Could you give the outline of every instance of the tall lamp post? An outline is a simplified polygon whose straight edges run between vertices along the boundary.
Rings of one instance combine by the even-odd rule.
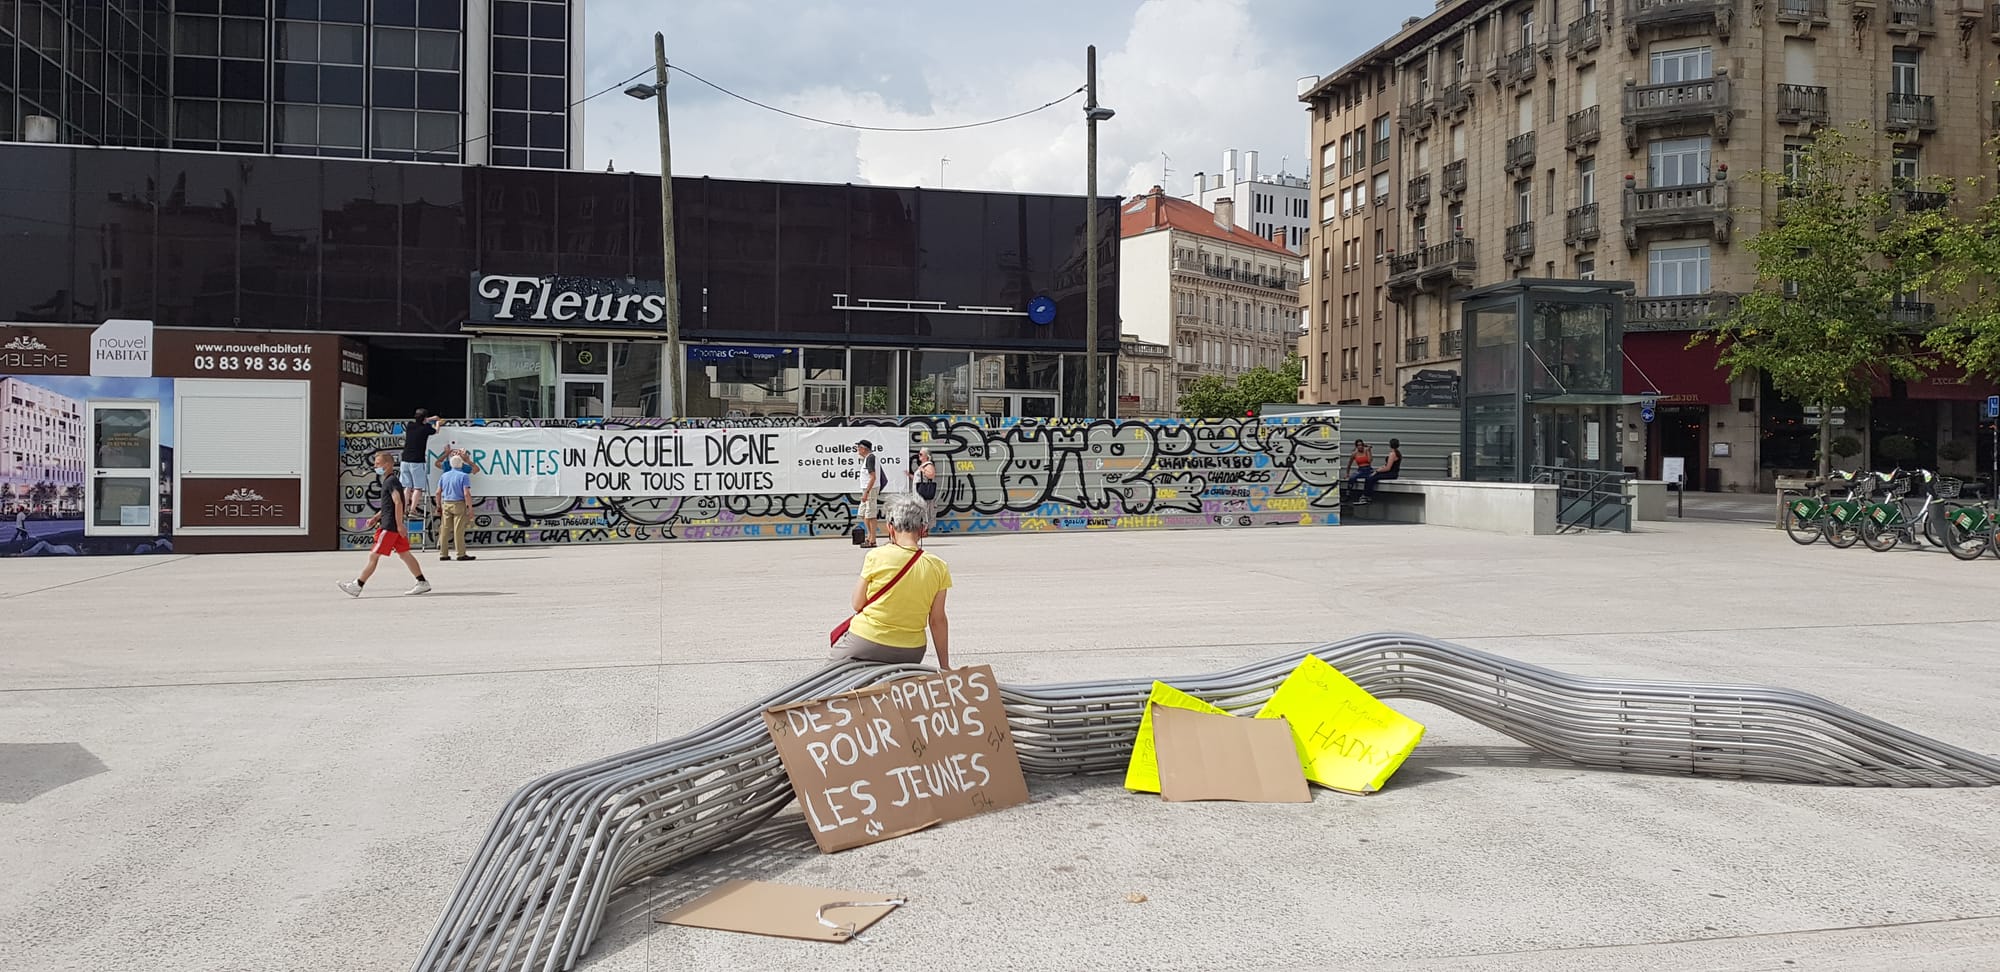
[[[1087,370],[1086,383],[1087,417],[1102,417],[1108,413],[1100,393],[1101,373],[1099,365],[1099,278],[1097,128],[1098,122],[1111,119],[1116,112],[1098,105],[1097,94],[1095,46],[1087,46],[1087,84],[1084,110],[1087,126],[1086,225],[1086,360]]]
[[[668,103],[666,96],[668,75],[663,33],[655,32],[656,80],[653,84],[635,84],[625,89],[625,94],[641,101],[657,99],[658,129],[661,174],[660,180],[665,340],[664,352],[667,359],[665,406],[667,417],[678,417],[682,410],[683,370],[684,364],[680,341],[678,286]]]

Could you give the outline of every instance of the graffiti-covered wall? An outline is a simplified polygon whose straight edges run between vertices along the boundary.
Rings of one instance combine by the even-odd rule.
[[[914,448],[929,448],[938,471],[937,534],[1105,529],[1171,529],[1334,524],[1338,522],[1337,486],[1342,464],[1337,417],[1205,420],[984,420],[958,417],[577,421],[522,420],[451,424],[572,426],[586,428],[740,428],[832,425],[908,427]],[[479,498],[469,542],[476,546],[641,541],[842,536],[853,526],[856,496],[847,493],[630,499],[587,497]],[[368,465],[373,451],[401,446],[401,421],[348,420],[343,438],[340,508],[343,548],[365,547],[370,539],[359,531],[380,501],[380,487]]]

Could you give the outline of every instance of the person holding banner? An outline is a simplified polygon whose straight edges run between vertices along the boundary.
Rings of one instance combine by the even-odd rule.
[[[853,615],[845,632],[831,645],[830,660],[922,664],[928,643],[935,645],[938,669],[949,669],[949,626],[946,611],[946,594],[952,583],[950,571],[943,561],[921,548],[931,523],[925,502],[910,493],[895,493],[882,500],[882,511],[892,537],[892,545],[868,553],[852,596]]]

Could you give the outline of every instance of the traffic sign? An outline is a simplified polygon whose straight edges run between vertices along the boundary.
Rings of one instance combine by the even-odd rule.
[[[1653,422],[1655,418],[1655,410],[1653,406],[1649,404],[1641,406],[1640,415],[1642,422],[1647,423]]]
[[[1036,296],[1027,303],[1027,315],[1033,324],[1044,326],[1051,324],[1056,316],[1056,304],[1052,299],[1046,296]]]
[[[1986,399],[1985,406],[1985,417],[1991,419],[2000,418],[2000,396],[1990,396]]]

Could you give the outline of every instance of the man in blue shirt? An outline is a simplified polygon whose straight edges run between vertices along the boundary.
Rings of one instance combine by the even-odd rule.
[[[461,452],[453,451],[443,458],[446,469],[439,478],[436,492],[442,511],[440,561],[451,561],[454,542],[458,552],[457,560],[468,561],[477,559],[466,551],[465,534],[470,518],[469,508],[472,501],[470,472],[465,471],[469,461]]]

